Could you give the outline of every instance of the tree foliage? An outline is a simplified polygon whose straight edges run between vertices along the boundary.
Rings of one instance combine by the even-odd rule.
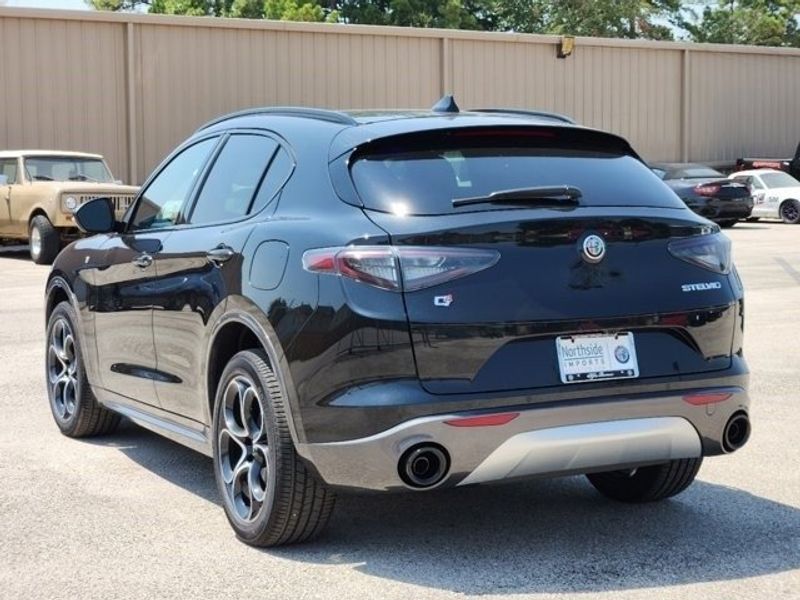
[[[800,0],[465,0],[89,0],[85,1],[98,10],[146,10],[158,13],[303,21],[487,30],[568,35],[666,40],[686,39],[691,41],[800,47]]]
[[[791,46],[800,47],[800,0],[718,0],[717,2],[704,6],[702,11],[691,11],[690,17],[682,23],[692,39],[699,42],[777,46]]]

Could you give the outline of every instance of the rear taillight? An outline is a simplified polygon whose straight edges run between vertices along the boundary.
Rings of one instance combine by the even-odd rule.
[[[481,249],[410,246],[352,246],[343,248],[325,248],[306,251],[303,256],[303,267],[310,272],[339,275],[384,289],[395,291],[412,291],[430,287],[478,272],[494,265],[500,258],[498,251]]]
[[[669,243],[668,248],[670,253],[675,257],[703,268],[722,274],[727,274],[731,267],[731,241],[721,233],[714,234],[702,235],[685,238],[677,239]]]
[[[716,195],[720,191],[721,187],[720,185],[704,185],[700,184],[702,185],[698,185],[694,188],[694,192],[699,195],[708,197]]]

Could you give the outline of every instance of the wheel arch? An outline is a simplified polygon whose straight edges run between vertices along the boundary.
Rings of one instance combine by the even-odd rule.
[[[224,313],[215,324],[209,337],[205,366],[205,381],[207,420],[209,427],[213,422],[214,403],[220,376],[229,360],[239,351],[250,349],[262,349],[267,356],[268,363],[280,385],[284,396],[287,400],[286,404],[290,433],[296,446],[306,441],[300,421],[295,389],[286,358],[276,335],[263,314],[259,315],[253,307],[246,310],[237,308]]]
[[[30,231],[31,223],[35,217],[40,216],[44,216],[52,224],[53,222],[45,209],[41,206],[37,205],[38,206],[33,207],[27,218],[28,228],[27,227],[28,234]]]

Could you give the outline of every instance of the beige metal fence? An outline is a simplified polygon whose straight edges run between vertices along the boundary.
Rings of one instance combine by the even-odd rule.
[[[729,161],[743,154],[789,155],[800,139],[800,50],[577,38],[575,52],[565,60],[556,57],[558,37],[381,27],[353,26],[0,8],[0,148],[45,147],[102,152],[120,177],[139,183],[168,151],[205,121],[223,112],[259,105],[310,105],[333,108],[374,107],[429,107],[444,91],[453,91],[462,107],[526,107],[564,112],[584,124],[617,132],[629,138],[642,155],[651,160]]]

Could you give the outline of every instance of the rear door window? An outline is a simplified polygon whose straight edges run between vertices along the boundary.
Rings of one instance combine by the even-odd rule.
[[[516,208],[521,205],[485,204],[454,207],[452,203],[455,199],[486,196],[494,192],[544,186],[573,186],[582,190],[580,204],[586,206],[624,206],[686,208],[676,195],[617,138],[578,130],[566,133],[526,131],[515,133],[494,133],[478,130],[471,131],[457,130],[443,134],[405,140],[386,139],[355,152],[350,173],[365,208],[398,214],[433,215]]]
[[[222,222],[240,219],[248,214],[257,190],[278,147],[277,143],[268,137],[248,134],[235,134],[228,139],[212,166],[199,194],[189,219],[191,224],[205,224]]]

